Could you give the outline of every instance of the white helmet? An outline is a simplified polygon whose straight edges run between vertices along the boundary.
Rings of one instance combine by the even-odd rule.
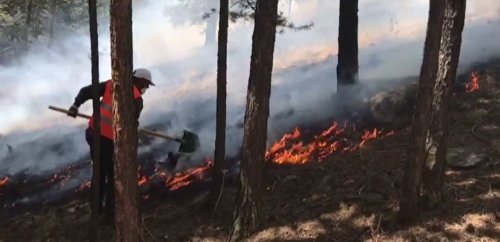
[[[149,81],[150,85],[155,86],[155,85],[152,81],[152,77],[151,73],[148,69],[142,68],[136,68],[133,73],[133,77],[144,79]]]

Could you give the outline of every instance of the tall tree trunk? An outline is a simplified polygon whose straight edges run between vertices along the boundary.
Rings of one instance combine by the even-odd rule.
[[[93,118],[94,122],[93,139],[93,164],[92,168],[91,191],[90,208],[91,206],[91,222],[90,220],[91,227],[90,240],[95,241],[97,237],[98,214],[101,210],[102,205],[99,196],[101,188],[100,180],[101,168],[100,158],[101,146],[100,142],[101,138],[100,131],[100,103],[99,80],[99,70],[98,47],[98,32],[96,8],[96,0],[89,0],[88,3],[89,21],[89,25],[91,48],[91,68],[93,92]],[[51,15],[51,32],[53,27],[55,16]],[[55,3],[54,5],[55,0],[52,0],[52,13],[54,13]]]
[[[399,219],[403,223],[407,223],[413,221],[413,215],[417,212],[420,194],[422,171],[425,158],[425,142],[430,120],[428,114],[431,106],[433,94],[433,87],[437,75],[440,43],[443,18],[443,0],[430,0],[430,5],[427,29],[427,33],[425,42],[423,62],[421,67],[416,107],[412,122],[412,129],[407,154],[405,168],[405,174],[403,184],[403,194],[400,207]]]
[[[116,203],[115,216],[116,241],[124,242],[127,241],[134,242],[139,241],[138,218],[137,167],[137,148],[138,142],[137,129],[138,123],[134,116],[133,108],[133,84],[131,80],[133,64],[132,47],[132,4],[131,0],[111,0],[110,10],[111,18],[111,48],[113,91],[113,124],[115,148],[115,191]]]
[[[267,129],[267,124],[269,113],[269,104],[273,63],[273,59],[278,10],[278,0],[257,0],[256,4],[255,19],[255,24],[252,41],[252,50],[248,88],[241,159],[240,186],[237,203],[235,210],[235,218],[233,230],[230,241],[239,241],[251,235],[258,228],[258,216],[260,203],[262,176],[262,169],[266,147]]]
[[[353,84],[357,82],[358,78],[358,5],[358,0],[340,0],[339,15],[338,53],[337,78],[338,86]]]
[[[466,0],[445,0],[444,11],[444,16],[442,26],[442,34],[440,44],[438,70],[433,90],[433,99],[430,112],[430,126],[427,132],[425,155],[426,158],[422,176],[422,204],[427,207],[436,207],[442,200],[442,188],[444,176],[444,170],[446,162],[446,155],[448,135],[449,131],[448,127],[449,121],[449,105],[459,60],[462,37],[462,32],[464,27],[466,3]]]
[[[29,0],[26,4],[26,16],[23,40],[22,47],[25,50],[29,47],[30,35],[32,25],[33,5],[33,0]]]
[[[27,28],[29,28],[31,24],[32,20],[33,8],[33,0],[29,0],[27,3],[26,8],[26,19],[25,23]]]
[[[225,148],[226,126],[226,103],[227,63],[228,26],[229,10],[229,0],[220,0],[220,8],[218,40],[217,81],[216,127],[215,151],[214,154],[214,167],[212,179],[212,185],[210,194],[210,204],[217,205],[220,196],[222,192],[222,186],[224,174],[223,173],[223,169],[225,169]]]

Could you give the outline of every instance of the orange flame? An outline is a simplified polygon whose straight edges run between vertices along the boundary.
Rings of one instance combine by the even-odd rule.
[[[345,142],[341,135],[345,135],[349,131],[356,132],[356,125],[350,126],[346,121],[341,128],[336,121],[331,126],[314,138],[310,143],[306,145],[300,140],[301,136],[300,130],[296,127],[292,133],[286,134],[267,151],[265,156],[266,160],[272,160],[273,163],[280,164],[302,164],[313,161],[322,162],[332,154],[339,151],[346,152],[351,152],[366,144],[367,141],[378,138],[382,136],[387,136],[395,133],[392,131],[382,135],[382,131],[375,129],[371,131],[365,130],[361,137],[360,144]]]
[[[291,134],[286,134],[279,140],[281,141],[276,142],[266,153],[266,160],[268,156],[277,152],[285,148],[287,142],[298,139],[301,135],[300,131],[297,126]]]
[[[342,133],[346,130],[339,127],[338,123],[334,122],[331,126],[314,138],[310,143],[306,145],[301,141],[300,142],[301,133],[299,129],[295,128],[293,132],[285,135],[266,152],[266,161],[271,159],[274,163],[281,164],[303,164],[315,160],[321,161],[341,148],[341,144],[336,140],[330,139]],[[347,127],[347,123],[344,123],[344,127]]]
[[[213,161],[209,160],[207,160],[204,166],[192,169],[190,169],[184,172],[177,174],[172,178],[167,180],[164,185],[170,189],[168,190],[174,191],[186,186],[192,183],[192,182],[204,179],[207,172],[209,170],[213,167]]]
[[[141,186],[147,183],[148,179],[147,176],[139,176],[138,185]]]
[[[181,173],[176,174],[172,176],[166,172],[156,168],[154,174],[150,176],[140,174],[142,173],[141,168],[139,168],[138,175],[138,186],[142,186],[146,184],[151,181],[154,177],[158,177],[165,180],[165,186],[171,191],[177,190],[183,187],[187,186],[193,182],[201,180],[205,178],[207,173],[213,166],[213,161],[209,160],[205,164],[205,165],[200,167],[187,170]],[[91,184],[90,180],[88,180],[81,184],[75,191],[77,192],[85,190],[89,188]],[[56,173],[49,182],[54,182],[61,178]],[[145,195],[144,199],[148,199],[150,197]]]
[[[364,133],[361,138],[362,140],[359,145],[361,147],[368,141],[374,139],[376,139],[380,134],[380,133],[376,128],[372,131],[364,130]]]
[[[5,177],[0,180],[0,187],[1,187],[7,184],[8,183],[10,178],[7,176]]]
[[[470,82],[466,83],[465,88],[467,93],[475,92],[479,90],[479,76],[477,72],[472,72]]]
[[[183,172],[173,175],[173,176],[162,170],[156,168],[154,173],[151,177],[145,176],[139,176],[138,185],[141,186],[145,184],[151,180],[155,177],[159,177],[165,181],[165,185],[169,190],[173,191],[186,186],[196,181],[201,180],[205,178],[206,174],[213,166],[213,161],[209,160],[205,164],[205,165],[197,168],[189,169]]]

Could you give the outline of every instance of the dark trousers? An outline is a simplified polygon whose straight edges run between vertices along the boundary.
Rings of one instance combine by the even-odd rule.
[[[105,213],[108,217],[113,218],[114,216],[114,152],[114,145],[113,140],[100,136],[101,147],[100,156],[100,166],[101,170],[99,180],[99,185],[100,189],[99,198],[100,203],[98,208],[100,213]],[[93,131],[90,127],[86,131],[86,140],[90,147],[90,149],[92,160],[94,160],[93,143]],[[104,210],[102,205],[104,202]]]

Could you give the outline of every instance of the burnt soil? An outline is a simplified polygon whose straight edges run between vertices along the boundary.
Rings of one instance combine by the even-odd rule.
[[[401,195],[405,151],[408,144],[409,128],[401,129],[393,135],[370,141],[363,147],[351,153],[335,153],[324,162],[295,166],[270,165],[266,166],[260,229],[249,241],[490,241],[498,241],[500,232],[500,62],[491,62],[486,65],[477,65],[470,71],[478,71],[480,76],[480,91],[469,94],[456,92],[451,108],[449,147],[473,150],[485,158],[478,165],[465,169],[455,169],[447,168],[444,189],[445,199],[440,207],[433,209],[423,209],[415,216],[416,222],[409,226],[400,226],[395,221]],[[208,182],[199,182],[174,192],[154,192],[146,199],[141,199],[141,236],[144,241],[224,241],[230,232],[232,223],[232,215],[236,194],[235,178],[228,178],[223,188],[223,192],[216,213],[204,206],[209,186]],[[0,241],[87,241],[90,229],[89,222],[89,211],[86,195],[79,194],[56,204],[32,206],[15,212],[1,212],[0,229]],[[114,226],[100,219],[99,241],[112,241]]]

